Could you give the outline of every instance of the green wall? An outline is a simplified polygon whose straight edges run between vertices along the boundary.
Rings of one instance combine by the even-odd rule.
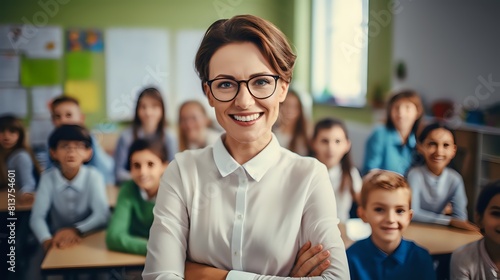
[[[27,22],[36,23],[38,14],[45,13],[48,19],[47,25],[57,25],[66,28],[83,28],[90,27],[103,29],[109,27],[152,27],[169,29],[172,34],[181,29],[205,29],[211,23],[217,19],[230,17],[237,14],[252,14],[260,16],[273,22],[289,37],[298,56],[294,78],[294,82],[302,88],[308,91],[309,87],[310,66],[311,0],[218,0],[214,1],[194,0],[145,0],[141,1],[127,0],[34,0],[3,0],[0,5],[0,24],[10,23],[19,24]],[[368,93],[369,105],[375,87],[380,85],[384,93],[390,88],[390,74],[392,21],[386,26],[382,26],[379,33],[369,38],[368,83]],[[372,122],[370,105],[363,109],[342,108],[320,105],[316,105],[313,110],[315,119],[325,116],[333,116],[365,122]],[[104,93],[104,54],[93,55],[93,80],[100,84],[101,92]],[[105,95],[102,93],[98,112],[93,114],[87,114],[87,125],[92,126],[105,119]],[[370,5],[370,11],[388,10],[389,0],[371,0]],[[40,2],[51,8],[49,12],[45,11]],[[43,17],[37,19],[43,22]]]

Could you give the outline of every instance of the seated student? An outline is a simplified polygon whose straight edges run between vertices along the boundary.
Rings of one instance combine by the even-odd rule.
[[[307,156],[309,153],[308,141],[309,137],[308,132],[308,123],[304,113],[303,107],[301,101],[297,92],[293,90],[289,90],[285,100],[280,104],[279,117],[275,127],[273,127],[273,132],[281,146],[286,148],[300,155]]]
[[[84,125],[84,115],[81,111],[78,100],[72,97],[66,96],[60,96],[53,100],[50,107],[51,111],[52,121],[56,128],[66,124]],[[93,152],[92,157],[87,164],[95,167],[104,177],[106,184],[114,184],[114,177],[113,170],[114,166],[113,159],[108,155],[106,153],[99,144],[98,140],[91,134],[91,147]],[[52,167],[52,161],[48,159],[48,168]]]
[[[211,128],[211,121],[207,114],[205,109],[199,101],[191,100],[183,103],[179,109],[178,125],[179,131],[179,151],[183,151],[187,149],[197,149],[206,147],[208,145],[212,145],[219,138],[221,133]]]
[[[455,137],[451,129],[439,123],[433,123],[428,125],[424,128],[419,136],[417,148],[419,152],[423,157],[425,161],[424,165],[415,167],[410,170],[407,178],[413,192],[412,201],[414,216],[414,221],[446,225],[469,230],[478,230],[476,226],[467,221],[467,199],[463,180],[460,174],[447,166],[454,157],[456,153]],[[442,214],[449,202],[451,203],[452,211],[451,216]]]
[[[13,116],[9,115],[0,116],[0,167],[1,187],[7,185],[8,177],[7,179],[8,170],[12,170],[15,172],[16,186],[19,187],[20,194],[19,199],[21,203],[32,203],[34,199],[34,195],[37,178],[40,173],[40,169],[31,151],[25,144],[25,130],[20,120]]]
[[[346,125],[341,121],[336,119],[326,118],[317,122],[314,129],[311,146],[314,157],[326,165],[335,194],[337,206],[337,214],[341,222],[346,222],[350,216],[350,211],[353,206],[353,202],[358,203],[358,198],[362,185],[362,180],[358,171],[352,163],[350,155],[351,143],[348,137]]]
[[[411,90],[403,90],[394,94],[390,99],[387,106],[386,125],[376,127],[366,143],[366,148],[363,171],[363,174],[367,174],[371,169],[381,169],[393,171],[405,175],[412,164],[413,156],[415,151],[416,141],[415,135],[417,131],[423,112],[423,108],[421,100],[418,94]]]
[[[480,228],[484,238],[480,240],[470,243],[454,251],[451,257],[450,272],[450,279],[454,279],[463,280],[467,279],[474,280],[494,280],[499,279],[500,275],[500,181],[495,181],[484,186],[477,200],[475,219]]]
[[[118,184],[131,179],[130,173],[127,169],[127,155],[130,145],[137,139],[157,139],[163,142],[167,151],[169,161],[173,160],[178,150],[177,140],[167,127],[167,121],[165,115],[165,105],[161,93],[155,88],[146,88],[139,94],[136,105],[134,119],[131,127],[122,132],[119,139],[114,153],[115,165],[115,172],[116,180]]]
[[[54,130],[49,138],[50,155],[59,165],[44,172],[41,176],[37,192],[37,196],[31,212],[30,227],[43,248],[47,251],[52,245],[62,249],[80,243],[81,235],[106,225],[109,217],[109,207],[106,195],[104,179],[101,174],[94,167],[82,164],[91,158],[92,154],[90,133],[83,127],[76,125],[62,125]]]
[[[404,177],[394,172],[382,170],[373,170],[364,177],[361,193],[361,204],[358,208],[358,215],[364,222],[369,223],[372,230],[371,236],[352,245],[347,251],[351,279],[378,279],[382,280],[393,279],[413,279],[417,280],[426,279],[435,279],[436,275],[433,266],[433,261],[427,250],[420,247],[413,242],[402,239],[402,234],[409,224],[412,216],[411,203],[411,191]]]
[[[153,209],[160,182],[161,177],[168,163],[167,157],[167,153],[164,146],[161,142],[142,139],[138,139],[131,146],[129,150],[128,163],[132,180],[122,184],[117,203],[109,225],[107,229],[106,242],[108,249],[113,250],[142,255],[146,255],[147,251],[147,243],[149,235],[149,230],[153,222]]]

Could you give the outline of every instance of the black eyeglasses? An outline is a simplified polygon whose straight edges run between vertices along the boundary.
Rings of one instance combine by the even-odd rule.
[[[258,75],[260,76],[255,76],[247,80],[237,80],[230,78],[218,78],[210,80],[206,82],[209,87],[214,98],[219,101],[224,102],[228,102],[234,99],[238,94],[240,89],[240,85],[242,82],[246,84],[248,90],[253,97],[257,99],[264,99],[268,98],[273,95],[277,86],[277,82],[280,77],[277,75]]]

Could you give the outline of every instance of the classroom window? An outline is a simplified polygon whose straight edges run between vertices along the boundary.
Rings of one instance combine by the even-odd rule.
[[[368,0],[313,0],[312,17],[312,48],[311,86],[313,96],[316,102],[351,107],[363,107],[366,103],[367,65],[368,14]]]

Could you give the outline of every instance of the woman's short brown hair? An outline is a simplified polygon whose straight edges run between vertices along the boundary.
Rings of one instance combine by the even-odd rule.
[[[291,48],[284,34],[273,24],[261,18],[251,15],[240,15],[227,19],[222,19],[215,22],[208,28],[201,43],[195,58],[195,66],[202,85],[209,80],[209,66],[210,60],[214,53],[220,48],[230,43],[237,42],[250,42],[256,45],[267,60],[283,81],[290,82],[296,57]]]

